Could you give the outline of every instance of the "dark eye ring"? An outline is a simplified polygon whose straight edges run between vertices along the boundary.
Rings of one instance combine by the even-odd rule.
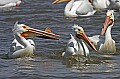
[[[23,28],[26,28],[26,26],[23,26]]]
[[[79,28],[78,31],[81,31]]]

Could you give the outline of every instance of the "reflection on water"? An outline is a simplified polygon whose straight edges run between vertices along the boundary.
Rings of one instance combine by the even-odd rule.
[[[84,61],[80,61],[81,58],[76,57],[75,59],[71,58],[65,58],[61,57],[62,52],[63,52],[70,37],[70,34],[74,34],[72,28],[73,24],[78,24],[83,27],[87,35],[90,36],[97,34],[100,34],[101,28],[102,28],[105,17],[106,12],[97,12],[94,16],[90,17],[84,17],[86,18],[81,17],[77,18],[66,18],[64,15],[64,10],[63,10],[65,3],[56,5],[52,5],[51,2],[54,0],[28,0],[30,1],[25,0],[25,2],[21,4],[21,6],[16,8],[12,8],[0,11],[0,45],[0,75],[0,79],[6,78],[11,79],[41,79],[64,79],[62,78],[69,79],[80,79],[78,78],[85,79],[94,79],[98,78],[103,79],[103,78],[108,79],[114,78],[118,79],[120,76],[120,62],[119,64],[120,58],[120,51],[119,53],[120,46],[119,39],[120,41],[119,34],[119,29],[120,31],[119,24],[120,26],[119,19],[119,14],[120,12],[115,12],[118,14],[116,19],[115,20],[115,24],[112,28],[112,36],[113,38],[116,42],[117,49],[117,53],[115,54],[107,54],[95,53],[94,51],[90,51],[90,55],[91,56],[86,59],[83,58]],[[13,37],[12,29],[14,24],[17,21],[21,22],[19,23],[24,23],[34,28],[43,30],[47,27],[50,27],[54,33],[61,35],[61,39],[57,41],[52,40],[40,39],[34,38],[33,40],[35,41],[36,45],[36,51],[37,49],[36,55],[34,58],[30,58],[10,59],[5,59],[4,56],[8,51],[10,45],[14,38]]]

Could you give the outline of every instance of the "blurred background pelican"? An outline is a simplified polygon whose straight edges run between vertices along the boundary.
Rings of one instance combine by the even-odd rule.
[[[95,9],[100,10],[105,10],[109,8],[110,2],[109,0],[89,0],[89,1],[93,6]]]
[[[85,16],[90,16],[94,15],[95,11],[96,12],[93,8],[93,7],[89,2],[88,0],[55,0],[55,1],[51,3],[54,4],[55,4],[63,2],[68,2],[68,3],[65,7],[64,14],[68,17],[72,17]]]
[[[0,0],[0,8],[8,7],[19,6],[21,4],[22,0]]]

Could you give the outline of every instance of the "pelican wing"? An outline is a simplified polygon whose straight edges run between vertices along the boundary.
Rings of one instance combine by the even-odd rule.
[[[92,15],[96,12],[93,10],[93,6],[87,1],[86,0],[82,1],[82,2],[77,9],[76,13],[81,16],[83,15],[83,16],[87,15],[86,16]]]
[[[92,41],[94,45],[98,45],[97,44],[100,40],[99,36],[100,38],[100,35],[94,35],[96,36],[88,37],[91,41]]]
[[[84,42],[83,40],[82,43],[84,52],[84,56],[88,56],[89,54],[89,50],[87,46]]]
[[[71,39],[69,40],[65,50],[65,52],[63,52],[62,56],[71,56],[75,54],[78,50],[78,46],[77,42],[73,36],[72,35],[71,33],[70,37],[71,35]]]
[[[104,43],[105,36],[104,38],[104,36],[96,35],[95,36],[89,37],[87,38],[89,38],[91,42],[93,42],[94,45],[96,45],[96,47],[100,49],[100,48]]]
[[[24,46],[20,44],[19,43],[15,38],[12,43],[10,48],[10,52],[15,52],[16,51],[24,48]]]
[[[20,0],[0,0],[0,5],[5,5],[11,3],[15,3],[19,1]]]
[[[76,12],[78,8],[82,3],[82,1],[75,1],[72,6],[71,10],[69,11],[72,13],[76,13]]]
[[[81,43],[76,40],[72,35],[71,33],[71,38],[68,42],[65,52],[62,53],[62,56],[66,56],[79,55],[84,55],[84,51],[82,46]],[[80,39],[80,41],[81,41],[81,40]]]

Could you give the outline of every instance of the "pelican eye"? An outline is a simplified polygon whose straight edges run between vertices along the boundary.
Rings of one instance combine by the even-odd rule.
[[[78,31],[80,34],[83,33],[81,29],[78,29]]]
[[[26,28],[26,26],[23,26],[23,28]]]
[[[79,28],[78,31],[81,31]]]
[[[112,18],[112,12],[109,17]]]
[[[27,30],[29,27],[27,26],[23,26],[23,28]]]

